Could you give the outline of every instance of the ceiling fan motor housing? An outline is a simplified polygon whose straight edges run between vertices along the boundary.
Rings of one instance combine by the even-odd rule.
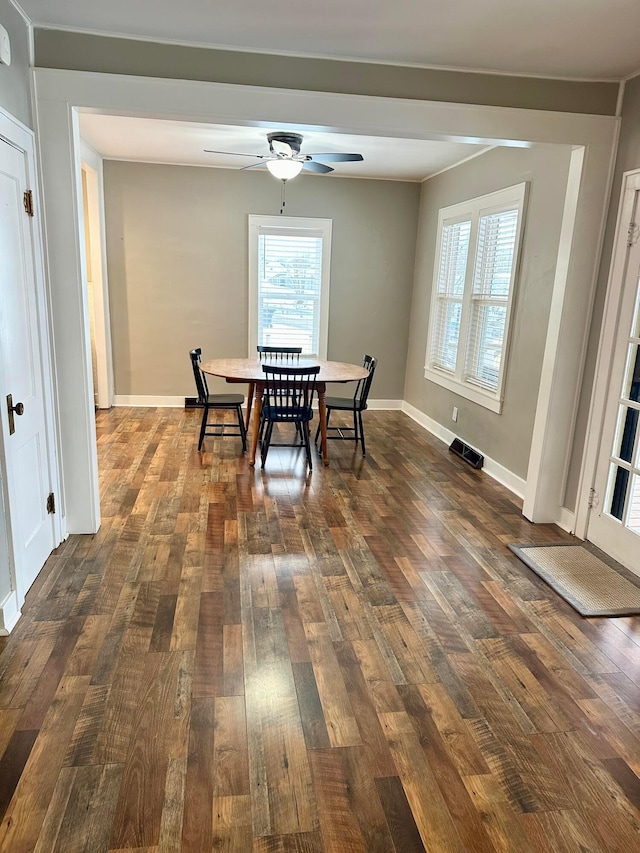
[[[266,135],[269,143],[270,149],[273,153],[276,153],[273,148],[272,143],[274,141],[283,143],[289,145],[293,153],[299,154],[303,138],[301,134],[289,132],[273,132]]]

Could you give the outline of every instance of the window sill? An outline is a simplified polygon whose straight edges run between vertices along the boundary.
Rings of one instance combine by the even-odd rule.
[[[459,382],[447,375],[431,368],[425,367],[424,374],[425,378],[430,381],[493,412],[500,414],[502,407],[502,400],[473,386]]]

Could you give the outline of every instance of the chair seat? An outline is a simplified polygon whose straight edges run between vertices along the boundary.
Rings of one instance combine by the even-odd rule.
[[[242,405],[245,399],[244,395],[240,394],[209,394],[207,406],[214,408],[216,407],[227,408],[231,406]]]
[[[363,407],[357,401],[354,406],[354,398],[326,397],[325,399],[325,403],[328,408],[351,411],[360,409],[361,408],[366,410],[367,406],[366,402]]]

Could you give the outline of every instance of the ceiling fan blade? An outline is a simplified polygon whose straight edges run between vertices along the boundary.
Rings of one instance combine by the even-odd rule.
[[[304,170],[319,173],[327,173],[333,171],[333,168],[325,165],[321,163],[314,162],[309,160],[304,162],[303,167]]]
[[[219,150],[204,149],[204,153],[213,153],[226,155],[233,156],[239,156],[256,158],[263,159],[268,159],[269,155],[254,154],[237,152],[217,151]]]
[[[324,160],[330,162],[352,162],[361,161],[365,158],[360,154],[354,153],[343,153],[336,152],[332,153],[316,153],[309,155],[313,160]]]
[[[246,170],[266,165],[264,161],[256,163],[254,163],[240,168],[240,171]],[[275,159],[273,158],[266,158],[269,159]]]

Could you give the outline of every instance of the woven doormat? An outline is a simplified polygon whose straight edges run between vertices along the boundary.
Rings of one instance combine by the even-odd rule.
[[[509,548],[528,566],[545,581],[579,613],[584,616],[620,616],[640,613],[640,579],[608,557],[606,562],[594,553],[588,544],[578,545],[559,543],[541,545],[509,544]]]

